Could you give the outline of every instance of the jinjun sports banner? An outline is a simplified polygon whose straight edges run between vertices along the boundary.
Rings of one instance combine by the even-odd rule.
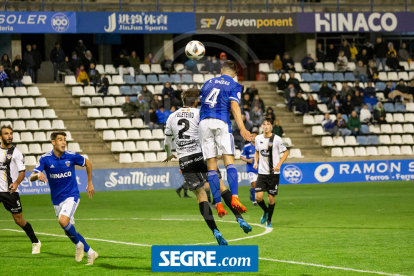
[[[307,184],[330,183],[358,182],[379,181],[405,181],[414,180],[414,160],[386,160],[382,161],[331,162],[321,163],[289,163],[282,165],[281,171],[280,184]],[[146,190],[161,189],[175,189],[179,187],[183,184],[183,177],[179,172],[178,167],[159,167],[156,168],[103,169],[93,170],[93,182],[96,191]],[[33,182],[29,182],[28,178],[32,172],[26,172],[26,177],[19,187],[19,190],[22,195],[27,194],[44,194],[50,192],[48,185],[39,181]],[[245,165],[235,165],[238,171],[239,183],[240,186],[249,186],[250,184]],[[80,192],[86,192],[87,179],[85,170],[76,170],[77,179]],[[220,171],[224,181],[227,182],[227,174],[225,168],[221,166]]]

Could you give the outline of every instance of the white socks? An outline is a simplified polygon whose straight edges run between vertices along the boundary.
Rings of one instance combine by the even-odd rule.
[[[88,255],[88,256],[93,254],[94,253],[96,252],[91,248],[90,248],[87,253]]]

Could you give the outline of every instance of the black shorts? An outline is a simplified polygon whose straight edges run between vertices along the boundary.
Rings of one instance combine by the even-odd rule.
[[[206,182],[208,182],[208,176],[207,165],[203,157],[202,153],[198,153],[193,155],[183,157],[179,159],[179,164],[186,184],[189,190],[192,191],[197,189],[203,187]]]
[[[15,192],[11,194],[8,192],[0,192],[0,203],[3,203],[4,206],[6,210],[7,210],[13,214],[17,214],[22,213],[22,207],[20,201],[20,197],[18,192]]]
[[[258,192],[269,192],[267,193],[274,196],[278,194],[278,188],[280,175],[278,174],[271,174],[267,175],[259,174],[257,179],[255,191]]]

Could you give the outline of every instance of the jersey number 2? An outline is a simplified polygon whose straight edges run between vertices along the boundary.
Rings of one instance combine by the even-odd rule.
[[[189,129],[190,125],[188,120],[186,119],[180,119],[177,124],[179,125],[183,125],[183,128],[179,130],[178,135],[179,133],[179,139],[190,139],[190,136],[186,135],[184,135],[184,131],[185,132]]]
[[[213,108],[217,103],[217,98],[220,92],[220,89],[214,88],[213,88],[207,96],[205,102],[209,104],[210,108]]]

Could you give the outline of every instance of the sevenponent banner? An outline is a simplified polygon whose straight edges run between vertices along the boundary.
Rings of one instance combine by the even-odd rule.
[[[281,171],[280,184],[307,184],[330,183],[358,182],[381,181],[405,181],[414,180],[414,160],[386,160],[382,161],[331,162],[323,163],[288,163],[283,165]],[[93,182],[96,191],[148,190],[159,189],[175,189],[179,187],[183,184],[183,177],[179,172],[178,167],[160,167],[158,168],[140,168],[118,169],[103,169],[93,170]],[[40,182],[29,182],[28,178],[32,172],[26,172],[26,177],[19,187],[19,191],[22,195],[27,194],[45,194],[50,192],[48,185]],[[249,186],[250,184],[245,165],[235,165],[238,171],[239,183],[240,186]],[[86,189],[87,179],[85,170],[76,170],[77,179],[80,191],[85,193]],[[227,174],[225,168],[221,166],[220,171],[225,182],[227,181]]]
[[[200,33],[208,31],[218,31],[235,34],[236,33],[293,33],[297,32],[297,23],[296,14],[290,13],[196,13],[196,31]]]

